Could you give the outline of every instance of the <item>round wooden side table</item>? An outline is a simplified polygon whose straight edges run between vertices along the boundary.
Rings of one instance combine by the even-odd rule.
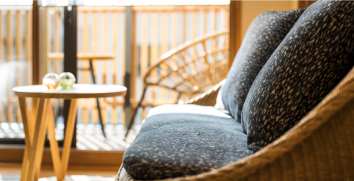
[[[22,119],[26,145],[21,170],[21,181],[27,181],[38,180],[43,153],[46,131],[48,130],[49,139],[54,170],[56,176],[58,180],[63,180],[67,170],[75,121],[76,113],[76,104],[78,98],[100,98],[107,97],[124,96],[126,93],[126,87],[117,85],[84,84],[83,84],[75,84],[71,90],[61,90],[60,88],[56,90],[49,90],[43,85],[22,86],[13,88],[13,90],[18,98]],[[60,159],[60,155],[58,143],[55,137],[55,128],[53,112],[50,102],[50,98],[63,99],[67,99],[71,100],[67,122],[64,143],[62,151],[62,156]],[[30,114],[28,115],[26,97],[33,98],[33,105]]]

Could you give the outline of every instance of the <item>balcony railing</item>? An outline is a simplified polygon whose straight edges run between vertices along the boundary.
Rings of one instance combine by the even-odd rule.
[[[147,72],[148,68],[154,64],[160,55],[182,43],[207,33],[228,28],[228,5],[216,5],[206,6],[191,5],[186,6],[132,6],[131,10],[133,21],[126,23],[126,7],[78,7],[78,53],[89,54],[111,55],[113,58],[94,60],[96,83],[105,84],[116,84],[123,85],[123,78],[126,72],[125,68],[127,52],[125,47],[126,41],[126,26],[131,26],[133,37],[133,49],[130,62],[132,66],[131,93],[130,100],[126,100],[122,97],[104,99],[100,99],[104,125],[117,126],[125,126],[125,115],[123,107],[124,101],[130,101],[132,108],[136,106],[142,92],[142,77]],[[31,84],[31,7],[23,7],[16,9],[0,9],[0,85],[5,85],[0,87],[0,122],[21,123],[21,117],[17,105],[17,100],[12,92],[12,87]],[[63,16],[62,7],[44,7],[42,11],[41,27],[42,59],[46,72],[59,73],[63,71],[63,61],[59,58],[53,58],[53,54],[60,56],[63,51]],[[83,99],[78,102],[78,122],[81,126],[98,124],[98,113],[94,99]],[[177,96],[175,92],[161,88],[153,88],[146,94],[146,100],[142,105],[154,105],[166,103],[175,103]],[[89,61],[78,59],[78,83],[92,83],[92,78],[89,71]],[[135,124],[139,125],[150,107],[146,106],[138,111]],[[53,106],[56,111],[62,103],[54,100]],[[188,99],[182,95],[182,99]]]

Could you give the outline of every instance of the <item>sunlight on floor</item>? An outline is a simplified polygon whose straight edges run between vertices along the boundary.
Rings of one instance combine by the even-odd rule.
[[[118,168],[100,166],[96,167],[75,166],[77,167],[69,167],[64,181],[113,181],[118,171]],[[21,169],[21,164],[7,163],[0,163],[0,181],[20,181]],[[53,168],[50,166],[42,166],[40,174],[40,178],[39,181],[57,181]]]
[[[70,175],[72,176],[67,176],[65,177],[65,181],[112,181],[113,178],[111,177],[104,177],[96,176],[78,175]],[[0,181],[18,181],[20,180],[20,176],[9,176],[3,177],[0,173]],[[53,177],[41,178],[37,181],[57,181],[57,179],[54,175]]]
[[[65,177],[65,181],[112,181],[112,178],[106,177],[91,176],[83,175],[73,175],[71,176],[67,176]],[[50,177],[48,178],[40,178],[39,181],[57,181],[56,177]]]
[[[0,173],[0,181],[19,181],[20,180],[20,176],[2,176]]]

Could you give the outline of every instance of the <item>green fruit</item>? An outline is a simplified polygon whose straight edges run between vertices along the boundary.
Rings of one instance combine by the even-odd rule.
[[[71,88],[75,82],[74,80],[66,79],[62,80],[61,80],[60,84],[62,88],[66,90],[71,89]]]

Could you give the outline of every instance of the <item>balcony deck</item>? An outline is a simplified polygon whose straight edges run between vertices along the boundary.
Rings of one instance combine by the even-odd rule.
[[[101,129],[99,125],[88,124],[86,125],[82,124],[78,124],[77,127],[77,146],[76,144],[78,150],[90,150],[113,151],[124,151],[130,144],[134,139],[140,128],[140,126],[136,126],[130,131],[128,136],[126,140],[124,140],[125,130],[122,125],[113,126],[113,125],[105,125],[106,139],[103,135]],[[12,123],[2,122],[0,125],[0,142],[2,138],[15,139],[24,138],[23,128],[22,123]],[[64,127],[60,122],[56,127],[56,136],[57,140],[62,140]]]
[[[143,90],[143,78],[150,68],[159,61],[159,57],[171,49],[202,35],[222,30],[229,28],[229,5],[227,4],[209,5],[143,6],[115,6],[109,7],[81,6],[77,8],[77,50],[78,54],[77,71],[77,82],[85,84],[93,83],[93,78],[89,70],[90,64],[89,59],[93,59],[94,75],[97,84],[109,84],[124,85],[126,75],[131,74],[130,85],[126,85],[130,92],[128,100],[122,97],[99,99],[103,123],[105,127],[107,138],[103,137],[97,122],[99,115],[96,104],[96,99],[78,99],[77,120],[77,149],[82,150],[99,150],[104,151],[125,150],[130,144],[137,134],[137,129],[131,131],[126,141],[123,140],[125,134],[124,127],[127,122],[130,113],[126,113],[124,103],[127,102],[133,109],[137,105]],[[12,8],[0,8],[0,22],[2,26],[0,40],[0,55],[0,77],[5,77],[0,82],[0,144],[11,143],[23,143],[24,134],[22,129],[21,118],[17,100],[12,91],[13,87],[33,84],[33,68],[40,64],[42,70],[36,73],[35,77],[50,72],[59,74],[64,71],[63,54],[64,31],[63,8],[59,7],[44,6],[42,16],[46,20],[41,23],[43,30],[40,36],[45,48],[41,49],[41,62],[32,61],[32,6],[16,6]],[[177,93],[168,89],[155,87],[148,90],[145,99],[142,103],[142,107],[138,111],[134,126],[138,128],[150,108],[157,105],[176,102]],[[63,124],[58,121],[56,128],[56,139],[61,140],[63,136]],[[192,57],[183,55],[173,58],[176,65],[182,63],[182,59],[187,59],[191,64],[194,52]],[[62,106],[64,102],[51,99],[56,117],[58,114],[58,106]],[[212,47],[221,45],[223,41],[214,39],[203,46]],[[162,67],[155,76],[165,75],[169,70],[166,66]],[[127,28],[132,28],[132,38],[127,38]],[[189,95],[182,95],[181,100],[189,100]],[[32,107],[31,100],[28,100],[28,108]],[[131,51],[126,47],[127,43],[131,44]],[[206,56],[210,62],[212,57]],[[127,69],[130,63],[131,69]],[[197,46],[194,50],[199,51]],[[14,137],[17,141],[12,140]]]

